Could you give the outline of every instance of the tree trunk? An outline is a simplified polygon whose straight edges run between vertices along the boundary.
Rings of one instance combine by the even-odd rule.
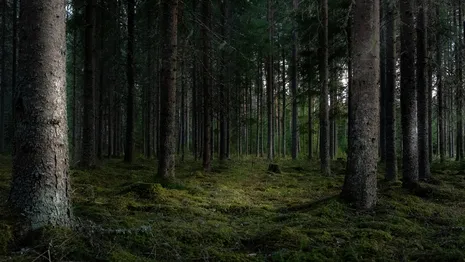
[[[430,177],[429,149],[428,106],[429,102],[428,93],[426,67],[427,61],[427,16],[426,18],[427,11],[426,0],[418,0],[417,31],[417,83],[418,109],[418,139],[419,179],[426,179]]]
[[[323,25],[320,27],[319,38],[320,50],[319,54],[320,87],[321,85],[320,94],[320,152],[321,170],[324,175],[331,175],[330,165],[329,134],[329,119],[328,98],[329,94],[328,87],[328,0],[320,0],[320,7],[321,17]]]
[[[95,28],[95,12],[96,0],[87,0],[85,10],[85,31],[84,64],[85,70],[84,74],[83,101],[84,106],[83,119],[83,132],[80,165],[84,168],[90,168],[94,166],[96,162],[95,137],[95,104],[94,100],[95,94],[94,78],[95,60],[94,32]]]
[[[463,86],[462,63],[462,37],[461,39],[462,32],[461,28],[462,22],[462,14],[461,1],[457,3],[458,13],[458,22],[456,25],[456,39],[455,46],[456,58],[456,89],[457,87],[456,96],[456,111],[457,123],[456,154],[456,161],[463,161]]]
[[[14,138],[13,157],[13,177],[9,200],[13,214],[17,215],[22,227],[18,229],[20,235],[47,226],[70,226],[72,220],[70,197],[71,192],[68,166],[69,168],[66,99],[66,57],[65,8],[64,1],[58,0],[48,0],[46,1],[21,1],[20,31],[21,35],[19,50],[19,67],[20,79],[15,94],[15,118],[16,126]]]
[[[128,11],[127,20],[128,39],[127,46],[127,72],[128,89],[126,105],[127,109],[126,116],[126,129],[125,152],[124,161],[128,163],[132,163],[134,159],[134,129],[135,113],[134,102],[135,98],[134,96],[135,90],[134,76],[135,72],[134,61],[134,30],[135,24],[134,20],[135,10],[135,0],[127,0],[127,13]]]
[[[281,128],[282,132],[281,143],[282,157],[285,158],[286,156],[286,61],[284,47],[282,50],[282,119],[281,123],[282,127]]]
[[[203,126],[204,130],[203,135],[203,167],[205,171],[209,172],[211,169],[211,147],[212,149],[211,141],[212,139],[210,130],[211,128],[211,119],[212,115],[211,104],[211,81],[210,76],[211,72],[210,67],[210,61],[209,57],[211,49],[210,44],[209,33],[211,22],[211,4],[210,0],[202,0],[202,20],[203,24],[202,28],[203,50],[203,59],[202,57],[203,65],[203,99],[204,97],[203,110],[204,115],[203,118]]]
[[[297,145],[298,127],[297,118],[298,120],[297,99],[297,43],[298,39],[297,35],[297,31],[296,22],[294,21],[293,37],[292,50],[292,68],[291,81],[292,105],[292,145],[291,152],[293,160],[297,159],[298,154],[297,153]],[[293,0],[293,4],[294,12],[298,13],[297,12],[298,8],[298,0]]]
[[[266,79],[267,91],[267,115],[268,113],[267,122],[268,127],[267,142],[267,159],[272,162],[274,158],[274,138],[273,134],[274,130],[273,126],[274,120],[273,107],[274,109],[273,103],[274,99],[273,98],[273,59],[271,47],[266,62],[266,67],[267,75]],[[270,46],[272,46],[273,32],[273,25],[274,21],[273,16],[273,5],[272,0],[268,0],[268,24],[269,22],[268,29],[268,38]]]
[[[410,187],[418,183],[419,176],[418,149],[417,116],[417,97],[415,81],[415,46],[414,41],[415,37],[413,11],[413,2],[409,0],[400,0],[400,7],[401,29],[401,102],[402,122],[403,144],[403,182],[405,187]]]
[[[176,81],[177,59],[177,28],[178,22],[177,18],[178,8],[178,0],[162,0],[163,14],[161,18],[161,39],[164,39],[162,46],[161,86],[160,91],[161,104],[160,113],[160,149],[158,169],[158,179],[165,184],[171,182],[175,176],[175,171],[176,119]]]
[[[3,0],[2,3],[2,38],[1,56],[2,60],[1,65],[1,71],[0,102],[0,153],[5,153],[5,100],[7,84],[6,81],[6,65],[7,61],[6,60],[6,28],[7,4],[7,0]]]
[[[444,121],[444,101],[442,71],[442,54],[441,43],[442,39],[441,39],[440,20],[440,5],[436,5],[436,17],[437,21],[436,32],[436,68],[437,88],[438,110],[439,139],[438,144],[439,142],[439,148],[440,160],[442,164],[445,160],[445,150],[446,141]]]
[[[354,64],[358,66],[354,68],[351,90],[351,110],[349,113],[353,122],[351,123],[349,133],[350,144],[348,158],[348,165],[342,195],[349,201],[355,204],[358,209],[369,209],[374,207],[376,203],[376,187],[379,138],[379,89],[378,85],[379,77],[379,0],[357,0],[354,12],[354,23],[353,27],[354,41],[352,57]]]
[[[385,96],[386,94],[385,103],[385,121],[386,151],[385,172],[386,170],[385,179],[388,181],[395,181],[397,178],[397,171],[396,130],[396,105],[395,107],[396,96],[396,30],[395,5],[388,0],[383,0],[385,8],[386,20],[385,44],[386,50],[386,87]]]

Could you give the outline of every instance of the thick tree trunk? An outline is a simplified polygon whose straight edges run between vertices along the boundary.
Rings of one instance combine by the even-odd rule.
[[[342,196],[354,204],[359,209],[371,209],[376,203],[376,186],[379,137],[379,89],[378,85],[379,77],[379,0],[357,0],[354,12],[354,23],[353,27],[354,41],[352,57],[354,64],[358,66],[354,68],[351,90],[351,110],[349,113],[353,122],[351,123],[349,133],[350,144],[348,158],[348,166]]]
[[[16,126],[14,138],[13,157],[13,177],[9,200],[13,213],[17,215],[21,225],[18,229],[20,234],[47,226],[70,226],[72,217],[69,197],[71,193],[69,173],[67,112],[66,111],[66,57],[65,8],[64,1],[58,0],[41,1],[21,1],[20,31],[19,64],[20,81],[15,92],[15,118]]]
[[[385,131],[386,141],[386,157],[385,166],[386,170],[385,179],[388,181],[393,181],[397,179],[397,171],[396,130],[396,108],[395,104],[396,98],[396,35],[395,31],[396,25],[396,18],[395,5],[388,0],[383,0],[385,8],[386,20],[386,31],[385,35],[386,47],[386,89],[385,93],[386,97],[385,102],[385,123],[386,127]]]
[[[162,0],[163,14],[161,18],[161,39],[164,39],[162,46],[161,87],[160,90],[161,103],[160,116],[160,149],[158,169],[158,179],[163,183],[168,183],[174,178],[175,172],[176,118],[176,81],[177,59],[177,44],[178,0]]]
[[[321,170],[324,175],[331,175],[330,165],[329,134],[329,117],[328,98],[329,94],[328,85],[328,0],[320,0],[320,7],[321,17],[323,25],[320,27],[319,38],[320,50],[319,55],[320,87],[321,85],[320,94],[320,152]]]
[[[417,97],[415,81],[415,45],[413,40],[415,36],[414,25],[414,17],[413,2],[409,0],[400,0],[400,7],[401,29],[401,102],[402,122],[403,144],[403,182],[405,187],[410,187],[418,183],[419,176],[418,149],[417,112]]]
[[[426,72],[427,56],[427,16],[426,18],[427,11],[426,0],[418,0],[417,31],[417,81],[418,111],[418,139],[419,179],[426,179],[430,177],[429,147],[428,108],[429,101],[428,97],[427,76]]]
[[[310,87],[309,86],[308,93],[308,159],[311,160],[313,159],[313,100],[312,91]]]

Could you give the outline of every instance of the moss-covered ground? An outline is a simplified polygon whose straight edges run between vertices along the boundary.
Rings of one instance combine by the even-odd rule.
[[[230,160],[223,164],[216,164],[212,173],[202,173],[199,163],[191,161],[177,164],[177,182],[166,188],[153,183],[156,168],[153,161],[139,159],[135,165],[127,165],[118,160],[107,161],[93,171],[72,170],[73,203],[77,226],[75,230],[49,229],[23,249],[6,244],[11,242],[11,227],[6,222],[0,224],[0,261],[215,261],[457,261],[465,258],[465,168],[459,164],[451,163],[433,166],[434,183],[422,185],[428,189],[415,196],[403,189],[400,183],[383,183],[380,175],[378,206],[370,212],[359,213],[338,198],[344,178],[343,163],[334,162],[336,172],[330,177],[319,175],[319,164],[305,161],[278,161],[282,174],[267,173],[267,161],[254,159]],[[0,158],[0,191],[2,203],[6,201],[10,179],[10,161],[6,158]]]

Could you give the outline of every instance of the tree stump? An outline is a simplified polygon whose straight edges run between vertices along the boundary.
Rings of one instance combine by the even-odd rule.
[[[279,165],[277,164],[270,163],[268,167],[268,172],[277,173],[277,174],[281,174],[281,171]]]

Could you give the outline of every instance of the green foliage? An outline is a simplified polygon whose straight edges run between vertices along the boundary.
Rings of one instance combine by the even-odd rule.
[[[90,171],[72,171],[74,210],[78,223],[75,230],[57,229],[46,229],[32,245],[21,253],[13,253],[7,249],[10,227],[7,223],[1,225],[0,247],[15,261],[48,260],[99,261],[195,261],[199,260],[222,261],[355,261],[366,260],[388,261],[411,260],[461,260],[465,257],[462,248],[465,243],[464,188],[465,175],[460,164],[448,163],[442,166],[436,164],[433,169],[434,176],[440,183],[423,184],[429,193],[421,196],[410,195],[399,183],[380,182],[378,206],[370,212],[359,213],[338,198],[343,181],[344,165],[334,162],[334,176],[328,177],[319,174],[319,166],[316,162],[279,160],[277,164],[282,168],[282,174],[271,174],[267,172],[267,162],[260,159],[232,160],[214,166],[212,174],[202,173],[200,164],[189,161],[178,166],[177,183],[165,188],[152,183],[156,168],[151,161],[139,159],[135,165],[129,166],[117,160],[108,161],[101,168]],[[2,188],[8,186],[9,176],[7,172],[0,177]]]

